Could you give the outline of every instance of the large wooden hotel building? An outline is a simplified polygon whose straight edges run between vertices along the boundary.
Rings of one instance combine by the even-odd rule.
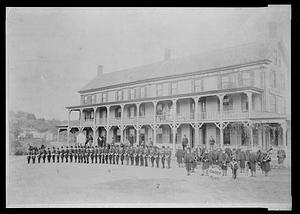
[[[164,60],[151,64],[109,73],[103,73],[103,67],[98,65],[98,75],[80,90],[80,105],[66,107],[69,115],[69,121],[67,126],[58,126],[59,131],[68,130],[68,139],[71,133],[83,133],[87,135],[93,135],[94,143],[99,135],[105,135],[108,144],[112,141],[119,142],[124,142],[129,135],[134,136],[135,143],[144,139],[147,145],[151,140],[156,146],[170,146],[174,150],[181,144],[184,134],[188,139],[191,147],[208,146],[210,135],[214,138],[218,147],[259,147],[263,149],[281,146],[286,149],[290,147],[287,133],[290,122],[287,117],[287,102],[286,98],[288,65],[286,60],[285,51],[280,41],[270,40],[219,50],[197,55],[174,59],[170,57],[170,50],[165,49],[165,56]],[[76,121],[70,121],[70,115],[77,110],[79,117]]]

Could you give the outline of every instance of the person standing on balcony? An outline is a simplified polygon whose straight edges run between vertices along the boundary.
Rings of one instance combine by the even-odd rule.
[[[214,149],[215,141],[213,137],[211,135],[209,140],[210,148],[211,151]]]
[[[188,139],[184,133],[184,136],[182,140],[182,145],[184,151],[185,149],[188,145]]]

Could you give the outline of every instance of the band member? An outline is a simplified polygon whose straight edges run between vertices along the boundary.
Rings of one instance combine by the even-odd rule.
[[[104,149],[105,148],[101,147],[99,149],[99,163],[102,163],[103,165],[104,161]]]
[[[74,162],[77,163],[78,154],[78,150],[76,145],[74,148]]]
[[[65,152],[63,145],[61,148],[61,162],[63,163]]]
[[[250,160],[249,162],[250,155],[250,151],[248,148],[245,153],[245,163],[246,173],[247,177],[250,169]]]
[[[159,168],[159,167],[160,153],[159,148],[157,148],[154,154],[154,157],[156,161],[156,167]]]
[[[234,178],[235,180],[237,176],[237,172],[239,165],[238,167],[238,162],[237,162],[235,157],[233,155],[232,160],[230,164],[232,171],[233,180]]]
[[[75,155],[73,146],[70,147],[69,155],[70,159],[70,163],[72,163],[74,155]]]
[[[221,155],[221,159],[219,159],[220,163],[221,163],[222,175],[223,176],[227,176],[227,172],[228,166],[227,168],[229,161],[230,163],[230,161],[229,157],[225,151],[222,151]]]
[[[57,147],[56,153],[57,163],[59,163],[60,153],[59,147],[58,149]]]
[[[42,149],[39,149],[38,152],[37,156],[38,160],[38,163],[40,163],[40,160],[42,156]]]
[[[94,163],[94,159],[95,153],[93,145],[90,149],[90,153],[91,161],[92,165]]]
[[[47,159],[49,164],[51,160],[51,152],[49,147],[48,149],[47,154]]]
[[[244,151],[243,150],[239,150],[238,155],[238,160],[240,168],[240,171],[241,173],[245,172],[245,168],[246,156]]]
[[[109,149],[107,145],[104,152],[105,162],[107,165],[108,163],[109,153]]]
[[[153,168],[154,166],[154,159],[155,161],[154,152],[154,148],[151,148],[150,153],[149,155],[152,166]]]
[[[116,156],[116,152],[115,154],[116,150],[116,148],[113,143],[112,150],[112,164],[113,164],[117,163],[115,162]]]
[[[42,154],[43,162],[44,164],[46,159],[47,153],[47,152],[45,148],[43,150],[43,156]]]
[[[139,159],[140,157],[140,166],[144,166],[144,153],[143,148],[140,148]]]
[[[185,166],[186,164],[187,175],[189,176],[191,172],[192,166],[194,160],[194,156],[191,152],[191,148],[188,147],[187,150],[187,152],[184,158]]]
[[[207,149],[202,156],[201,158],[202,164],[202,176],[204,175],[204,171],[207,176],[208,174],[208,169],[210,164],[209,161],[209,157]]]
[[[78,163],[82,163],[82,159],[81,155],[82,155],[81,151],[81,147],[79,146],[78,145],[77,152]]]
[[[167,163],[168,165],[168,169],[172,168],[170,167],[171,161],[171,151],[169,147],[167,147],[166,156]]]
[[[255,152],[251,152],[249,155],[249,169],[251,170],[251,174],[252,178],[254,176],[256,176],[256,167],[257,157]]]
[[[262,164],[262,157],[263,155],[260,149],[258,149],[257,153],[256,151],[257,163],[261,170],[262,175],[263,173],[262,166],[261,162]]]
[[[65,152],[65,158],[67,164],[69,157],[69,148],[67,145]]]
[[[166,159],[165,154],[165,150],[163,146],[160,154],[162,164],[162,168],[165,168],[165,157]]]
[[[182,165],[183,163],[183,158],[184,156],[183,149],[179,148],[178,148],[175,155],[177,159],[178,167],[180,168],[184,166]]]
[[[195,172],[195,168],[197,167],[197,158],[198,160],[197,155],[197,150],[195,149],[194,148],[192,152],[193,158],[193,162],[191,168],[192,166],[192,172]]]
[[[263,153],[261,165],[262,165],[262,169],[266,177],[267,175],[268,177],[268,172],[271,170],[270,165],[271,158],[268,151],[267,151]]]
[[[278,164],[279,168],[283,168],[284,167],[283,163],[284,165],[284,160],[286,157],[286,155],[285,150],[280,147],[278,151],[277,150],[277,154]]]
[[[31,157],[31,153],[32,153],[30,149],[29,149],[27,153],[27,159],[29,165],[30,163]]]

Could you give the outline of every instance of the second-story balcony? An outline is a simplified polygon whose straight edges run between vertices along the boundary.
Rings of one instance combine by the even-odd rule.
[[[84,119],[81,121],[81,125],[84,126],[93,126],[94,124],[94,119]]]
[[[136,124],[137,122],[137,117],[135,116],[133,117],[124,117],[123,119],[123,123],[128,124]]]
[[[112,117],[110,118],[109,119],[109,123],[113,125],[117,125],[121,124],[121,117]]]
[[[209,111],[207,112],[200,112],[199,115],[199,120],[209,121],[212,120],[220,120],[220,112],[218,111]]]
[[[181,113],[176,115],[176,120],[179,122],[185,122],[194,121],[195,119],[195,114],[192,112],[189,112],[185,113]]]
[[[174,119],[173,115],[169,113],[165,114],[160,114],[156,115],[156,122],[160,123],[167,122],[172,122]]]
[[[107,122],[106,118],[96,118],[96,125],[105,125]]]
[[[223,119],[245,119],[249,118],[249,112],[247,111],[239,111],[232,110],[228,111],[223,111]]]
[[[70,124],[71,128],[73,126],[79,126],[80,124],[80,120],[72,120],[71,122],[70,120]]]
[[[139,121],[138,119],[139,123],[143,124],[147,124],[155,122],[154,121],[154,116],[152,115],[147,115],[143,116],[139,116]]]

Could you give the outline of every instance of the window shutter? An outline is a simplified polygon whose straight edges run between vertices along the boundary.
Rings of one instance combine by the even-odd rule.
[[[222,81],[222,76],[218,76],[218,89],[221,89],[222,88],[221,79]]]
[[[251,71],[250,74],[250,82],[251,86],[254,86],[254,71]]]
[[[241,71],[239,74],[238,72],[238,86],[241,87],[243,86],[242,75]]]
[[[191,92],[193,92],[194,94],[195,90],[195,80],[191,80]]]

